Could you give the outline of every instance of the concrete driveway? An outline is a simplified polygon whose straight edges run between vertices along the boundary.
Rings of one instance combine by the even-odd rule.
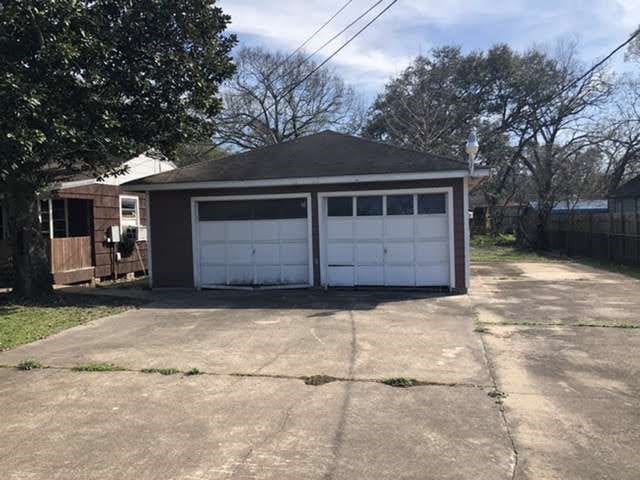
[[[438,296],[407,292],[357,292],[167,293],[146,308],[102,319],[0,355],[0,364],[12,365],[31,357],[56,368],[26,372],[1,368],[0,472],[8,479],[354,479],[425,479],[599,478],[635,479],[640,468],[639,332],[637,318],[627,310],[640,308],[640,282],[570,264],[475,265],[473,292],[470,296]],[[91,361],[110,362],[128,369],[120,372],[89,373],[71,371],[71,367]],[[208,373],[196,376],[145,374],[138,370],[152,367],[197,368]],[[415,378],[422,385],[401,390],[378,382],[391,377]],[[326,374],[338,380],[319,386],[305,385],[303,377]],[[605,301],[596,295],[605,288],[609,294]]]

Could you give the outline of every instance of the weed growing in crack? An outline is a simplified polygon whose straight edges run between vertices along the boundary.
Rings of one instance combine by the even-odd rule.
[[[125,370],[124,368],[110,363],[88,363],[73,367],[71,370],[81,372],[106,372],[121,371]]]
[[[475,327],[474,331],[478,333],[489,333],[489,329],[487,327],[478,325],[478,326]]]
[[[19,370],[27,371],[35,369],[41,369],[45,367],[39,362],[35,360],[29,359],[21,362],[15,367]]]
[[[185,376],[189,376],[200,375],[204,373],[197,368],[192,368],[185,372]]]
[[[386,385],[399,388],[407,388],[419,385],[418,381],[414,379],[401,377],[390,378],[386,379],[381,382]]]
[[[312,375],[314,376],[303,377],[305,385],[318,386],[333,382],[338,380],[337,378],[325,375]]]
[[[488,396],[492,398],[494,398],[496,403],[501,404],[506,397],[506,393],[505,393],[494,387],[488,392]]]
[[[148,374],[158,373],[164,375],[171,375],[179,373],[181,371],[175,368],[145,368],[140,370],[143,373],[150,373]]]

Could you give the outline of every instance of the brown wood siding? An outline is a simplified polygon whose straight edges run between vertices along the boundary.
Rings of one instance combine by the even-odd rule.
[[[320,247],[318,209],[318,192],[372,190],[413,189],[441,187],[453,187],[454,219],[454,239],[456,291],[466,292],[465,281],[464,202],[463,179],[454,179],[363,183],[353,184],[338,184],[280,187],[189,190],[161,191],[151,192],[151,225],[154,287],[193,287],[193,260],[191,228],[191,196],[254,195],[293,193],[312,193],[312,235],[314,278],[315,285],[320,286]]]
[[[114,264],[113,260],[114,256],[113,245],[105,241],[109,227],[120,224],[119,195],[126,195],[139,196],[139,204],[140,224],[147,227],[146,195],[142,193],[133,193],[124,191],[118,186],[99,184],[81,186],[57,191],[53,193],[53,198],[84,199],[93,201],[93,260],[95,267],[95,276],[99,278],[110,277],[114,274],[114,267],[118,275],[141,271],[147,266],[147,245],[145,241],[138,244],[142,265],[135,249],[127,256],[123,256],[122,261]]]

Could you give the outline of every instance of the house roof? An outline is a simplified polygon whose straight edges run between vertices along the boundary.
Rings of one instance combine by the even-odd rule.
[[[615,191],[610,196],[614,198],[625,197],[633,197],[640,196],[640,176],[639,176],[632,179],[621,186]]]
[[[205,161],[181,168],[129,182],[127,186],[156,186],[168,184],[211,182],[255,181],[293,178],[300,179],[320,177],[417,173],[459,171],[468,170],[467,162],[391,146],[357,137],[343,134],[327,130],[319,133],[303,137],[283,143],[269,146],[213,160]]]

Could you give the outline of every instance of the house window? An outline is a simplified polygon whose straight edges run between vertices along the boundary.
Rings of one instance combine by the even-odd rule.
[[[120,219],[121,227],[125,228],[131,226],[139,226],[139,198],[135,196],[120,196]]]
[[[442,214],[446,213],[446,198],[445,194],[422,194],[418,196],[418,214]]]
[[[331,197],[327,199],[327,204],[328,216],[332,217],[336,217],[345,216],[349,217],[353,216],[353,197]]]

